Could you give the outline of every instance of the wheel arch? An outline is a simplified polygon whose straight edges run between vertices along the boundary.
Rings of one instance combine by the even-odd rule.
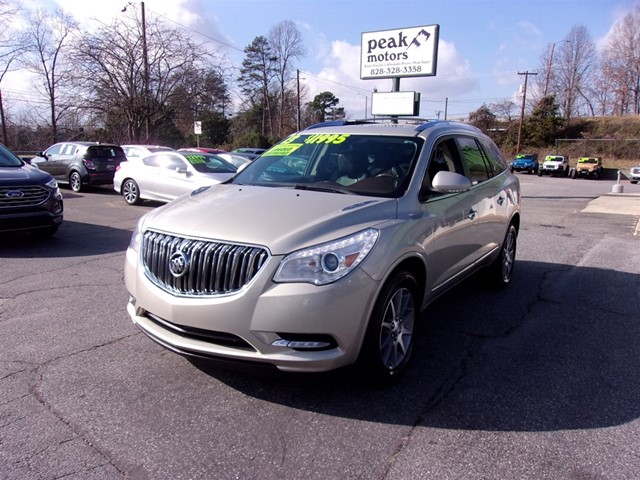
[[[513,224],[516,229],[516,233],[519,233],[520,223],[520,213],[518,212],[516,212],[511,219],[510,224]]]
[[[423,260],[416,256],[410,256],[403,259],[395,265],[388,273],[381,284],[380,288],[376,295],[376,302],[383,289],[384,285],[400,271],[405,271],[413,276],[417,284],[419,297],[417,300],[417,305],[422,305],[424,300],[425,294],[427,275],[426,267]]]

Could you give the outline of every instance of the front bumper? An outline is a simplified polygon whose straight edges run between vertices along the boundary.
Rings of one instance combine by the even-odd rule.
[[[271,279],[280,261],[280,257],[272,257],[263,269],[245,289],[230,295],[191,297],[173,295],[161,289],[151,282],[142,271],[135,252],[129,249],[126,256],[125,271],[125,283],[131,296],[127,310],[133,322],[154,341],[180,354],[271,364],[282,370],[314,372],[331,370],[353,363],[357,358],[379,284],[360,268],[336,283],[319,287],[305,283],[273,283]]]
[[[53,227],[60,225],[63,221],[63,201],[60,193],[50,195],[47,201],[42,205],[31,207],[21,207],[5,209],[0,209],[0,231],[31,231]]]

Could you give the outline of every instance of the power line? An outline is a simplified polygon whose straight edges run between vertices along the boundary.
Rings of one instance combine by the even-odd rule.
[[[177,25],[186,30],[190,31],[199,35],[216,43],[220,44],[233,50],[235,50],[241,53],[244,53],[244,49],[239,48],[212,37],[192,28],[189,27],[169,18],[165,15],[159,14],[156,12],[148,9],[158,17],[164,18],[166,20]]]

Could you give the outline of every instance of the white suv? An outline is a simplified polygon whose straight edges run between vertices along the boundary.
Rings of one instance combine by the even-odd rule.
[[[520,218],[520,190],[518,180],[510,171],[497,146],[474,127],[450,122],[403,124],[396,122],[328,122],[292,135],[268,151],[227,182],[197,190],[145,215],[139,222],[126,255],[125,280],[130,296],[128,311],[135,324],[153,340],[181,354],[265,363],[286,371],[326,371],[358,362],[376,380],[391,380],[406,368],[414,343],[414,329],[423,309],[442,293],[484,265],[497,285],[507,285],[512,277]]]
[[[547,155],[542,165],[538,170],[538,175],[541,176],[545,174],[561,176],[568,176],[570,171],[569,160],[569,156],[555,155]]]

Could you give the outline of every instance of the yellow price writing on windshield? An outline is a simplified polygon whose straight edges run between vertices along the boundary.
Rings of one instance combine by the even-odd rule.
[[[263,156],[287,156],[291,154],[300,148],[304,144],[282,143],[275,146],[270,149],[266,152],[261,155]]]
[[[351,135],[347,134],[313,134],[306,137],[304,141],[307,144],[341,144]]]

